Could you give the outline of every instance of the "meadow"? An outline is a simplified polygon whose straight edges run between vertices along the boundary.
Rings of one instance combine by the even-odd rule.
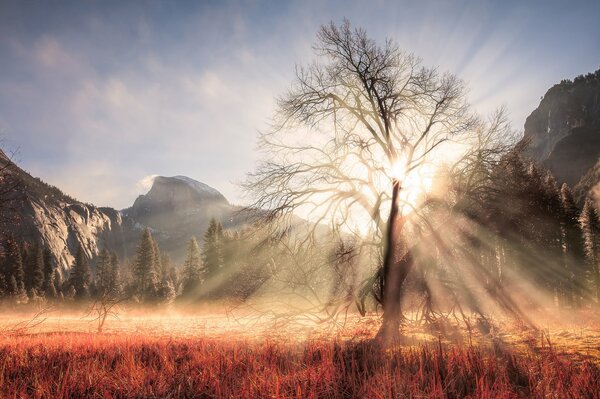
[[[498,322],[496,330],[485,336],[461,329],[433,332],[407,326],[402,342],[384,348],[373,343],[372,338],[378,325],[377,316],[362,318],[351,315],[343,325],[311,325],[304,322],[280,324],[247,318],[230,319],[218,314],[193,315],[165,314],[151,317],[132,314],[108,321],[105,333],[95,333],[93,321],[83,315],[52,315],[44,316],[43,322],[30,322],[25,315],[0,316],[0,397],[7,398],[395,398],[600,398],[600,327],[591,321],[592,315],[580,318],[585,324],[555,324],[548,320],[544,328],[533,330]]]

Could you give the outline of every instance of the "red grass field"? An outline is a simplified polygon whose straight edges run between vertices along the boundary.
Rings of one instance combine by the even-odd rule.
[[[383,350],[368,341],[376,326],[376,319],[352,319],[345,328],[330,332],[303,327],[289,328],[259,328],[223,322],[218,328],[218,317],[170,317],[143,320],[142,318],[110,322],[112,327],[107,333],[93,334],[89,322],[78,318],[53,318],[27,331],[12,332],[5,328],[0,338],[0,398],[370,398],[600,398],[600,342],[596,329],[575,328],[556,332],[506,334],[503,338],[507,345],[499,345],[497,340],[485,343],[475,336],[475,341],[458,343],[411,331],[402,345]],[[6,318],[0,320],[0,324],[9,325]]]

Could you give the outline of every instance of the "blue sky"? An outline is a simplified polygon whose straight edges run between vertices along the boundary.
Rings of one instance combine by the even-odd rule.
[[[243,202],[235,184],[254,166],[256,133],[266,125],[274,107],[274,97],[283,92],[291,81],[295,65],[313,60],[311,47],[319,25],[348,18],[353,25],[365,28],[374,39],[394,38],[401,47],[422,57],[425,64],[455,73],[469,84],[472,105],[484,114],[503,104],[507,107],[515,129],[521,131],[526,116],[537,106],[540,98],[553,83],[600,68],[600,1],[286,1],[126,2],[114,1],[28,2],[0,0],[0,132],[6,149],[18,149],[17,159],[26,170],[81,200],[103,206],[126,207],[147,188],[148,175],[187,175],[217,188],[233,202]]]

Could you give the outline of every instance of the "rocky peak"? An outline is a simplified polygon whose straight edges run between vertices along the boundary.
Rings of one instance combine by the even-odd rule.
[[[593,73],[579,76],[573,80],[564,80],[560,83],[555,85],[546,92],[539,105],[527,118],[524,127],[524,139],[529,142],[528,153],[532,158],[547,167],[556,177],[561,182],[565,182],[574,186],[589,169],[594,166],[600,154],[600,69]]]
[[[168,229],[175,228],[174,223],[180,223],[179,218],[172,218],[175,214],[182,216],[189,216],[208,208],[228,206],[229,204],[225,197],[217,190],[205,184],[184,176],[177,176],[171,177],[157,176],[154,180],[151,188],[147,194],[138,196],[132,207],[124,210],[124,214],[149,227],[160,229]]]
[[[237,208],[229,204],[226,198],[217,190],[205,184],[185,176],[175,176],[171,177],[159,176],[154,179],[151,189],[145,194],[138,196],[132,207],[122,210],[122,216],[136,228],[148,227],[153,230],[153,234],[162,249],[167,250],[176,261],[181,260],[185,252],[185,248],[190,237],[202,238],[211,218],[215,218],[221,221],[225,227],[233,227],[239,223],[236,217]]]
[[[92,205],[83,203],[65,194],[58,188],[47,184],[29,174],[11,162],[10,168],[6,169],[3,177],[0,181],[0,191],[5,193],[3,201],[11,200],[11,205],[2,211],[10,213],[11,217],[0,218],[0,235],[9,234],[24,242],[38,242],[50,249],[60,273],[64,275],[71,266],[76,249],[80,246],[87,257],[94,258],[103,247],[112,250],[123,256],[124,252],[123,242],[122,219],[117,212],[109,208],[98,208]],[[0,153],[0,167],[5,167],[10,161],[4,153]]]
[[[218,202],[227,203],[226,199],[219,191],[205,184],[185,176],[176,176],[172,177],[156,176],[150,191],[145,195],[139,197],[148,200],[162,203],[167,202],[180,206],[188,206],[196,202]]]

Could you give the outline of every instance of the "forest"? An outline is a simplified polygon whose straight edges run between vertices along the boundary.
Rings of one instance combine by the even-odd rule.
[[[463,226],[455,226],[453,248],[437,236],[411,248],[418,260],[407,288],[417,301],[414,308],[426,320],[448,311],[467,310],[485,316],[478,297],[465,297],[477,290],[501,301],[522,290],[528,284],[540,294],[527,298],[528,303],[500,302],[502,308],[510,312],[521,312],[520,307],[596,308],[600,299],[600,220],[595,201],[589,196],[578,205],[568,184],[558,186],[551,173],[540,168],[523,156],[521,148],[517,147],[500,156],[491,165],[470,165],[473,178],[482,179],[477,190],[468,193],[463,181],[452,182],[452,195],[463,196],[455,206],[464,215]],[[314,310],[330,311],[343,300],[362,309],[381,303],[381,284],[379,271],[362,282],[358,279],[343,281],[330,280],[328,289],[323,289],[323,277],[339,270],[351,271],[356,269],[360,247],[349,233],[341,235],[336,244],[330,244],[335,238],[332,232],[321,233],[327,245],[311,243],[307,248],[289,249],[297,239],[288,235],[277,237],[258,223],[242,231],[225,231],[217,219],[212,219],[200,246],[194,236],[188,241],[185,263],[174,265],[167,254],[161,252],[149,229],[141,232],[133,259],[120,259],[105,248],[91,260],[79,249],[68,275],[63,277],[56,268],[52,256],[42,243],[19,241],[9,236],[4,239],[5,250],[1,259],[0,292],[4,303],[14,305],[91,301],[108,295],[135,303],[166,305],[174,303],[208,302],[226,299],[244,301],[271,278],[291,282],[290,269],[314,268],[319,273],[307,273],[304,281],[296,280],[293,287]],[[454,262],[466,256],[481,287],[467,285],[457,273]],[[427,205],[434,214],[444,198],[437,198]],[[308,298],[308,289],[321,286],[319,297]],[[433,178],[437,183],[448,179],[448,171],[443,171]],[[447,309],[437,309],[435,302],[442,296]],[[303,266],[293,257],[311,260],[314,265]],[[275,257],[280,265],[270,265]],[[445,255],[450,252],[458,253],[454,257]]]

